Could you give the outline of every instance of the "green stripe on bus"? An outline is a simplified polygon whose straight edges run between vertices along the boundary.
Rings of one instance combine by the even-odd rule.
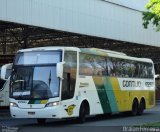
[[[96,84],[96,81],[97,77],[94,78],[93,76],[93,80],[94,80],[97,91],[100,101],[102,108],[104,113],[111,113],[111,109],[107,94],[106,93],[105,86],[104,85],[104,81],[103,84],[99,85],[101,84]],[[102,78],[101,76],[100,78]]]
[[[112,86],[111,82],[109,77],[105,77],[104,80],[104,84],[106,93],[110,104],[111,110],[113,112],[118,112],[118,108],[116,100]]]

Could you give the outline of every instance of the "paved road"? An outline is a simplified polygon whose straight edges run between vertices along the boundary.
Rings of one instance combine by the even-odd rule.
[[[44,126],[38,125],[35,119],[13,119],[7,116],[1,116],[0,119],[0,125],[3,126],[3,129],[16,129],[14,130],[19,129],[19,131],[26,132],[30,130],[37,132],[41,131],[45,131],[45,132],[53,130],[58,131],[73,131],[77,130],[81,131],[82,127],[83,129],[87,129],[87,131],[94,131],[92,132],[102,129],[111,129],[111,130],[116,128],[117,130],[120,129],[122,130],[123,126],[127,126],[140,125],[145,123],[156,122],[160,122],[160,105],[158,105],[154,108],[149,110],[146,110],[142,116],[134,116],[136,117],[129,116],[122,114],[116,114],[111,116],[105,117],[104,116],[92,117],[88,118],[86,122],[83,124],[79,124],[74,120],[48,120],[46,124]],[[116,126],[120,126],[121,127],[116,127]]]

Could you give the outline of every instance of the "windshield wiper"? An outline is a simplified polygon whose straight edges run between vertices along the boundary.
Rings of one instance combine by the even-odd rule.
[[[50,69],[49,80],[48,78],[49,86],[50,88],[50,84],[52,80],[51,79],[51,71]]]

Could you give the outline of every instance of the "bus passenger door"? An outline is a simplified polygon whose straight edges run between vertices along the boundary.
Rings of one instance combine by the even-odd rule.
[[[77,56],[76,52],[71,51],[67,51],[66,53],[65,51],[64,58],[65,65],[64,63],[63,77],[62,84],[61,95],[62,111],[63,111],[62,113],[62,117],[72,117],[76,115],[76,110],[75,112],[76,104],[76,100],[74,95],[75,91],[76,83],[77,67]]]
[[[71,73],[64,73],[64,77],[62,85],[61,98],[62,101],[63,117],[69,117],[74,115],[75,114],[74,110],[76,109],[74,109],[76,105],[75,98],[74,100],[75,85],[74,86],[75,82],[75,79],[71,78]]]

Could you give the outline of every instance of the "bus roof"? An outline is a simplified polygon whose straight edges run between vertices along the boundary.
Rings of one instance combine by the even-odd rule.
[[[153,61],[151,59],[147,58],[142,58],[127,56],[125,53],[112,51],[110,50],[106,50],[95,48],[81,48],[81,50],[83,53],[92,54],[98,55],[107,56],[115,58],[125,59],[128,60],[132,60],[142,62],[146,62],[153,63]]]
[[[64,47],[58,46],[60,47],[56,46],[50,46],[48,47],[43,47],[31,48],[19,50],[18,52],[24,52],[37,51],[45,51],[58,50],[66,50],[79,51],[79,48],[73,47]]]
[[[113,51],[109,50],[105,50],[96,48],[81,48],[82,53],[83,52],[87,52],[88,54],[88,52],[96,54],[94,53],[99,54],[101,54],[106,56],[106,55],[111,53],[112,54],[123,55],[127,55],[125,53]]]
[[[140,58],[128,56],[125,53],[108,50],[106,50],[95,48],[85,48],[69,47],[64,47],[58,46],[60,47],[56,46],[58,47],[54,46],[50,46],[48,47],[44,47],[32,48],[19,50],[18,52],[22,52],[37,51],[42,51],[57,50],[65,50],[78,51],[83,53],[92,54],[104,56],[109,56],[111,57],[125,59],[132,60],[144,62],[148,62],[152,63],[154,62],[150,59],[146,58]]]

